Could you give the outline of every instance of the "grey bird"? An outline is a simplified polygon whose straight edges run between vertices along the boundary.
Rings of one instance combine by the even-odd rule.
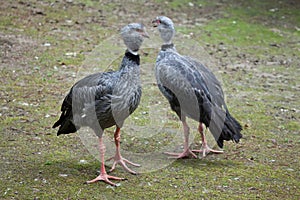
[[[209,69],[191,57],[180,55],[177,51],[172,42],[175,32],[174,24],[171,19],[165,16],[157,16],[152,22],[154,27],[158,28],[163,44],[156,60],[156,78],[159,89],[169,102],[172,110],[175,111],[182,122],[184,133],[184,151],[181,153],[166,153],[177,158],[182,158],[190,156],[197,157],[193,152],[201,152],[204,158],[208,152],[217,153],[223,153],[223,151],[211,149],[208,145],[205,134],[203,132],[204,128],[203,123],[208,128],[213,135],[219,147],[223,148],[224,140],[234,140],[237,144],[242,136],[241,132],[242,128],[235,118],[230,115],[224,100],[224,94],[220,83],[210,69]],[[200,150],[190,150],[188,141],[189,135],[189,128],[185,118],[188,117],[199,122],[198,130],[201,135],[202,141],[202,146]]]
[[[131,162],[121,156],[120,149],[120,131],[126,118],[135,111],[139,104],[142,93],[140,79],[140,59],[138,51],[145,37],[148,38],[149,36],[144,26],[138,23],[131,23],[121,29],[121,36],[127,48],[118,71],[101,72],[90,75],[80,80],[72,87],[62,103],[61,110],[61,115],[59,119],[53,126],[53,128],[59,127],[57,135],[73,133],[80,129],[80,127],[86,126],[91,128],[99,138],[99,143],[101,162],[100,175],[94,179],[85,183],[93,183],[99,181],[103,181],[111,185],[116,185],[108,179],[121,180],[125,179],[108,175],[105,169],[104,161],[105,147],[102,136],[105,129],[116,125],[114,136],[116,147],[116,155],[113,157],[114,161],[110,172],[115,169],[116,164],[120,164],[127,171],[135,175],[136,172],[128,168],[126,163],[130,164],[134,166],[140,166]]]

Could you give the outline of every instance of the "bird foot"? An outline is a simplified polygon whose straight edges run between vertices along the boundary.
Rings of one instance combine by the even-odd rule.
[[[88,181],[86,181],[86,184],[94,183],[100,181],[102,181],[109,184],[113,186],[115,186],[117,185],[109,180],[109,179],[118,180],[126,180],[125,178],[121,178],[113,176],[111,176],[105,173],[101,174],[99,176],[92,180]]]
[[[120,156],[115,156],[110,158],[107,161],[114,159],[114,161],[112,167],[109,171],[109,173],[115,170],[116,165],[118,164],[120,165],[128,172],[135,175],[138,173],[134,171],[129,168],[128,167],[126,164],[127,163],[131,165],[136,167],[140,167],[141,165],[134,163]]]
[[[185,150],[185,151],[181,153],[165,152],[164,153],[173,157],[169,157],[172,158],[178,159],[185,158],[190,157],[190,156],[194,158],[198,158],[197,157],[190,149],[189,149]]]
[[[207,145],[202,145],[201,149],[199,150],[192,150],[192,152],[202,153],[202,156],[203,158],[206,157],[206,156],[208,153],[221,154],[225,152],[221,150],[216,150],[212,149]]]

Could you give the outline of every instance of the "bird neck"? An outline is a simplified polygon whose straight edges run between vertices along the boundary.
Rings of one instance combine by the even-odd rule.
[[[127,52],[129,52],[134,55],[138,55],[138,50],[140,49],[134,50],[132,50],[128,48],[126,51]]]
[[[140,63],[140,59],[139,54],[136,55],[132,53],[132,52],[127,49],[123,58],[122,63],[120,67],[120,69],[124,71],[125,69],[125,71],[131,69],[136,68],[136,66],[139,67]]]
[[[173,27],[169,28],[164,28],[160,27],[159,30],[161,38],[163,42],[163,44],[172,44],[172,40],[175,34],[175,29]]]
[[[164,44],[161,46],[161,50],[164,51],[168,50],[169,49],[174,49],[175,48],[173,43],[168,43],[170,44]]]
[[[127,49],[125,52],[125,57],[129,60],[133,62],[138,65],[140,65],[140,58],[138,52],[139,51],[134,51]]]

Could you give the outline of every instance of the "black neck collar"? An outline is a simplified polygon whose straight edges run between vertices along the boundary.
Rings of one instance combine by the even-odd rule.
[[[165,51],[170,48],[173,48],[174,46],[174,44],[172,43],[170,44],[165,44],[161,46],[161,50],[164,51]]]
[[[138,65],[140,65],[140,59],[139,55],[135,55],[130,52],[127,50],[126,49],[125,56],[126,57],[130,60],[134,62]]]

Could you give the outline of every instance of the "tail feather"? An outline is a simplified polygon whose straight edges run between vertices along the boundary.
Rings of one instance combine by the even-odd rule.
[[[242,138],[242,134],[241,133],[242,127],[238,121],[233,117],[232,117],[228,111],[227,110],[224,124],[221,134],[217,141],[218,146],[221,148],[223,148],[223,144],[224,140],[229,141],[227,140],[232,140],[237,143],[238,143],[241,138]]]
[[[56,122],[55,123],[52,128],[55,128],[59,126],[59,131],[58,129],[57,135],[73,133],[77,131],[79,128],[80,127],[76,127],[72,121],[72,111],[68,110],[69,111],[62,112],[62,113],[58,121]]]
[[[58,133],[57,131],[57,135],[66,134],[72,133],[76,132],[79,128],[76,127],[71,120],[67,120],[63,122],[59,128]]]

